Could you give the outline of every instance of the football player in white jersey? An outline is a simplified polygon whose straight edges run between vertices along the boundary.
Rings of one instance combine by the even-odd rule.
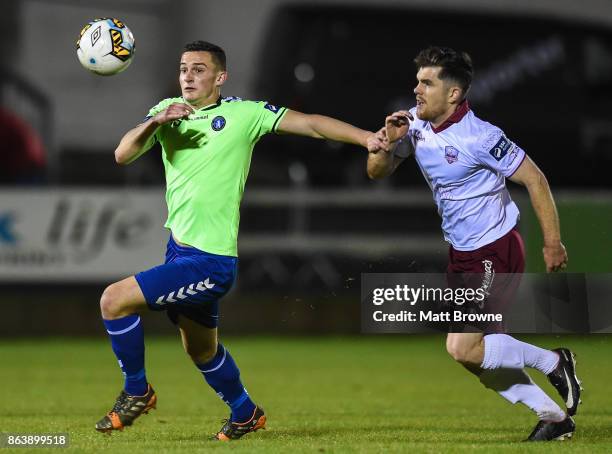
[[[449,243],[449,264],[447,270],[449,277],[464,273],[477,273],[484,278],[492,273],[522,273],[524,269],[524,249],[521,237],[516,229],[519,213],[505,186],[506,178],[527,188],[534,209],[542,229],[544,240],[543,253],[547,271],[564,270],[567,263],[567,254],[561,239],[557,211],[545,176],[520,147],[507,138],[500,129],[478,118],[470,109],[467,97],[473,74],[472,62],[468,54],[448,48],[430,47],[421,51],[415,59],[417,70],[416,107],[408,111],[399,111],[389,115],[378,135],[379,142],[372,140],[369,149],[367,168],[369,177],[375,179],[387,177],[409,156],[413,154],[432,191],[441,216],[444,236]],[[580,402],[580,382],[576,376],[574,354],[566,348],[547,350],[520,341],[504,333],[501,326],[489,326],[481,332],[450,332],[447,338],[447,351],[453,358],[479,377],[485,386],[494,390],[512,403],[521,402],[537,414],[539,421],[529,437],[529,441],[562,440],[571,437],[575,430],[574,415]],[[546,375],[565,401],[566,410],[562,410],[524,371],[525,367],[535,368]]]

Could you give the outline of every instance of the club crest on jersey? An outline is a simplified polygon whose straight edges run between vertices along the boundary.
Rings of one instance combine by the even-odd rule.
[[[266,103],[264,107],[266,109],[267,109],[276,114],[277,113],[279,112],[280,108],[268,103]]]
[[[211,125],[213,130],[215,131],[219,131],[224,128],[226,124],[226,119],[222,116],[217,116],[212,120]]]
[[[489,152],[497,161],[499,161],[504,158],[512,147],[514,144],[510,141],[502,133],[502,135],[498,142],[493,146]]]
[[[457,161],[459,152],[458,150],[451,146],[446,146],[445,149],[445,158],[449,164],[451,164]]]

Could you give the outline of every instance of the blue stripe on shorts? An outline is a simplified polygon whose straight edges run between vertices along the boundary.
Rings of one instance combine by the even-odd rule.
[[[178,245],[170,234],[167,246],[165,263],[142,272],[138,273],[135,277],[145,297],[148,306],[151,310],[158,311],[166,310],[171,320],[176,324],[179,314],[210,328],[216,327],[218,323],[218,302],[231,288],[236,278],[238,258],[234,257],[211,254],[192,247]]]

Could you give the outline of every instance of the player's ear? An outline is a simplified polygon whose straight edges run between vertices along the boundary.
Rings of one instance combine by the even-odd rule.
[[[221,86],[226,82],[227,78],[227,72],[225,71],[221,71],[217,74],[215,82],[216,87],[217,86]]]
[[[449,102],[452,104],[459,104],[462,98],[463,94],[463,90],[459,87],[455,85],[454,85],[450,87],[449,92]]]

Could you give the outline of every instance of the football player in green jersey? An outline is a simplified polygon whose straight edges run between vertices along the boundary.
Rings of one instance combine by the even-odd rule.
[[[157,140],[161,145],[165,170],[168,217],[165,225],[170,231],[165,263],[110,285],[102,294],[100,305],[103,320],[125,377],[125,385],[114,406],[96,425],[97,431],[108,432],[130,425],[140,415],[155,407],[157,398],[146,378],[144,364],[144,337],[139,313],[148,310],[164,310],[179,329],[185,350],[209,384],[231,409],[230,417],[215,436],[219,440],[235,439],[264,427],[266,422],[265,412],[251,400],[240,380],[239,370],[228,351],[217,339],[218,301],[229,291],[236,276],[239,208],[255,143],[266,133],[284,133],[339,141],[367,147],[374,134],[330,117],[301,113],[267,103],[221,97],[221,89],[227,78],[225,53],[219,46],[202,41],[187,44],[180,60],[179,78],[182,97],[164,100],[151,109],[145,121],[125,134],[115,152],[116,162],[128,165],[148,150]]]

